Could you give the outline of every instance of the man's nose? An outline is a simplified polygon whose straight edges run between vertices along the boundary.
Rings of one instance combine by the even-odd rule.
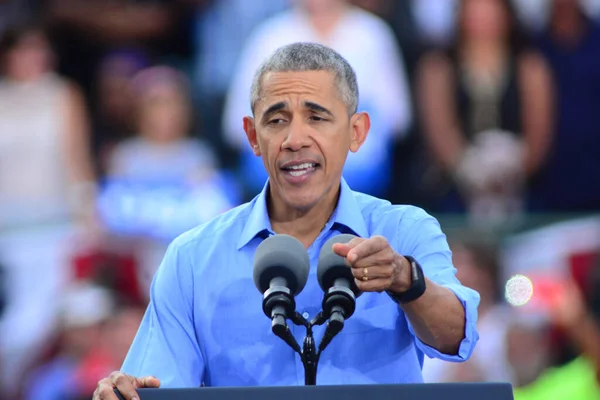
[[[310,146],[311,141],[308,127],[300,121],[296,119],[289,125],[286,138],[282,144],[282,149],[293,151],[298,151],[304,147]]]

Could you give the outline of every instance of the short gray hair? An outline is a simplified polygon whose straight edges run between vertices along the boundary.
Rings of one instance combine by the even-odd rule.
[[[294,43],[279,48],[261,64],[256,73],[252,85],[250,99],[252,111],[262,95],[262,80],[265,74],[271,72],[329,71],[334,74],[339,94],[341,99],[347,107],[349,115],[356,113],[359,99],[358,85],[355,72],[348,62],[338,53],[332,49],[316,43]]]

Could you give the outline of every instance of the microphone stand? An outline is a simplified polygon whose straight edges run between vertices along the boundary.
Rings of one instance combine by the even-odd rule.
[[[272,317],[272,331],[293,349],[300,357],[305,370],[305,385],[316,385],[317,367],[321,354],[336,335],[343,329],[345,318],[351,316],[354,311],[354,303],[349,300],[354,298],[351,291],[343,289],[349,293],[339,293],[340,288],[336,293],[328,293],[323,302],[324,310],[320,312],[310,322],[296,311],[288,312],[295,309],[295,303],[292,296],[280,287],[273,287],[266,291],[263,306],[266,314]],[[301,349],[287,324],[286,315],[290,315],[289,319],[295,324],[306,328],[306,335]],[[313,335],[313,327],[322,325],[328,321],[327,326],[320,344],[317,348]]]
[[[306,335],[304,339],[302,349],[301,348],[284,321],[284,329],[275,329],[276,325],[281,327],[281,319],[278,324],[273,324],[273,332],[282,339],[298,354],[299,354],[305,370],[305,385],[309,386],[316,385],[317,369],[319,359],[322,352],[331,341],[332,338],[340,331],[343,326],[343,319],[341,324],[334,322],[338,319],[332,314],[323,338],[317,350],[316,342],[313,335],[313,326],[321,325],[327,321],[326,315],[321,311],[310,323],[300,314],[296,311],[290,319],[295,325],[306,327]]]

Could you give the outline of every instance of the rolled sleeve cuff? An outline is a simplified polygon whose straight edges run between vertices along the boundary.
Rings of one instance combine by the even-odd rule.
[[[463,362],[469,359],[479,338],[477,330],[477,320],[478,316],[477,309],[479,302],[479,294],[475,291],[469,288],[460,285],[450,284],[444,284],[443,286],[453,291],[461,303],[465,311],[465,318],[466,316],[464,337],[459,346],[458,354],[454,355],[443,354],[434,348],[421,341],[417,336],[408,318],[406,318],[408,323],[408,329],[415,338],[417,347],[426,355],[431,358],[437,358],[445,361],[458,362]]]

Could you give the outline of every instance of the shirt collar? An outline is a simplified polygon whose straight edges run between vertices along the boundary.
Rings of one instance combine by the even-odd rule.
[[[326,226],[330,229],[335,227],[344,233],[352,233],[360,237],[368,237],[368,232],[361,209],[356,200],[354,190],[353,192],[343,178],[341,180],[341,191],[337,206],[330,220]],[[257,236],[267,237],[273,233],[272,227],[268,216],[267,205],[267,199],[269,188],[268,180],[261,192],[250,205],[251,209],[244,228],[238,241],[237,246],[238,251]]]

